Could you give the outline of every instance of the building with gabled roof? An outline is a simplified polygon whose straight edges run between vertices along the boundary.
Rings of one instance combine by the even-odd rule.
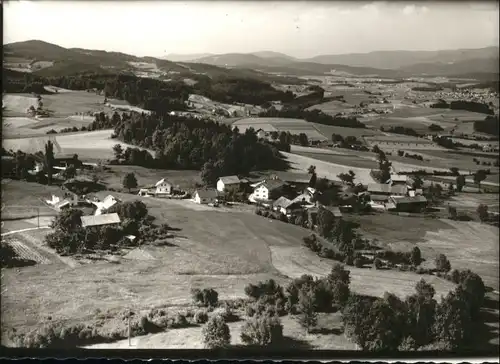
[[[97,226],[108,225],[119,224],[121,221],[119,215],[116,213],[110,213],[112,214],[91,215],[85,216],[83,216],[79,219],[81,219],[82,227]]]
[[[390,202],[394,205],[396,210],[400,212],[420,212],[427,207],[427,200],[424,196],[416,195],[418,196],[393,197],[391,197]]]
[[[219,196],[219,192],[215,189],[209,188],[207,189],[200,189],[196,190],[193,198],[194,202],[198,203],[199,204],[205,204],[212,203],[216,202]]]
[[[164,178],[160,180],[155,184],[156,191],[154,192],[157,194],[172,194],[173,188],[173,184],[168,181]]]
[[[234,175],[230,176],[224,176],[219,178],[217,182],[217,190],[221,192],[228,188],[232,188],[239,187],[241,183],[241,181],[238,176]]]

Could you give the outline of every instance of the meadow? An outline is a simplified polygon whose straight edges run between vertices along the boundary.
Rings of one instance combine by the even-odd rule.
[[[136,147],[119,141],[120,140],[111,138],[113,131],[108,129],[89,132],[81,132],[58,134],[51,135],[50,138],[56,140],[61,149],[60,153],[55,149],[55,155],[71,155],[76,153],[82,161],[113,159],[114,155],[112,148],[115,144],[120,144],[124,149],[128,147]],[[49,136],[41,136],[39,137],[15,138],[3,140],[3,147],[8,150],[20,150],[33,153],[40,149],[40,145],[43,145],[45,140],[49,140]],[[40,140],[43,142],[36,142]],[[153,154],[155,152],[149,151]]]
[[[306,134],[309,140],[329,140],[332,136],[327,137],[317,130],[313,124],[301,119],[279,118],[269,118],[246,118],[235,121],[232,125],[237,127],[242,132],[251,127],[255,130],[261,129],[267,132],[275,131],[280,132],[289,132],[292,134],[298,134],[302,133]]]

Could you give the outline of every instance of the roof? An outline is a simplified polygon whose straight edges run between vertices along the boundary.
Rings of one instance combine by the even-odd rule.
[[[288,172],[276,172],[272,175],[277,177],[281,180],[286,182],[303,183],[307,184],[309,183],[311,178],[308,174],[304,173]]]
[[[208,199],[212,198],[216,198],[218,197],[218,193],[217,190],[213,189],[198,189],[200,190],[196,190],[196,193],[200,196],[198,197]]]
[[[312,197],[308,194],[304,193],[299,195],[292,200],[294,202],[302,202],[304,199],[306,202],[310,202],[311,198]]]
[[[102,205],[102,209],[107,209],[109,208],[118,202],[119,200],[114,197],[115,196],[109,195],[103,200]]]
[[[81,183],[93,183],[95,182],[91,178],[84,175],[82,176],[78,176],[74,178],[69,179],[64,182],[64,184]]]
[[[387,184],[373,183],[375,184],[369,184],[368,187],[368,192],[373,193],[390,193],[391,189],[391,186]]]
[[[155,184],[155,188],[156,187],[164,183],[166,183],[170,185],[173,185],[164,178],[162,179]]]
[[[283,196],[277,199],[277,200],[273,202],[273,206],[282,207],[282,208],[286,208],[294,202],[292,201],[287,198]]]
[[[427,202],[427,200],[424,196],[416,195],[418,196],[410,197],[403,197],[395,199],[393,199],[393,200],[396,205],[403,204],[419,203],[423,203]]]
[[[241,182],[238,176],[234,175],[230,176],[225,176],[218,178],[226,185],[234,184],[238,184]]]
[[[111,224],[120,223],[120,219],[117,213],[113,213],[111,214],[93,215],[83,216],[80,218],[82,223],[83,228],[84,227],[91,226],[95,226]]]
[[[278,189],[284,186],[285,184],[286,183],[280,180],[272,179],[274,180],[266,180],[262,185],[266,187],[269,190],[273,190]]]
[[[408,176],[406,175],[400,175],[394,174],[390,176],[392,182],[407,182],[408,180]]]
[[[390,192],[393,194],[407,194],[408,189],[406,185],[396,185],[390,187]]]

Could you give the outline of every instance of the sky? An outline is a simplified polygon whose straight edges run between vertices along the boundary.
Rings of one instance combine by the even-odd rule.
[[[3,34],[5,43],[37,39],[56,44],[68,48],[81,48],[122,52],[139,56],[161,57],[171,53],[180,54],[205,53],[243,53],[266,50],[286,53],[292,56],[305,58],[323,54],[364,53],[379,50],[430,50],[486,47],[499,44],[499,17],[498,2],[393,2],[277,1],[186,1],[182,2],[170,1],[20,1],[8,0],[4,2]]]

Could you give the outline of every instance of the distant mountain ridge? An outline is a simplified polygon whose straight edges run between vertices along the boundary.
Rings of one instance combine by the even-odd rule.
[[[280,52],[264,51],[245,53],[183,55],[173,54],[161,58],[149,57],[139,57],[119,52],[110,52],[99,50],[90,50],[78,48],[65,48],[39,40],[13,43],[4,45],[4,65],[9,60],[22,59],[55,62],[52,66],[34,72],[41,74],[54,75],[70,74],[77,72],[136,72],[138,68],[130,63],[153,63],[161,71],[180,74],[188,77],[193,74],[206,73],[218,75],[241,75],[260,78],[267,74],[278,74],[292,76],[315,76],[328,74],[333,70],[361,76],[371,75],[386,78],[396,78],[422,76],[445,76],[458,78],[463,74],[479,74],[486,79],[494,78],[498,80],[498,47],[435,51],[381,51],[366,53],[335,55],[322,55],[307,59],[298,59]],[[196,59],[186,59],[202,55]]]

